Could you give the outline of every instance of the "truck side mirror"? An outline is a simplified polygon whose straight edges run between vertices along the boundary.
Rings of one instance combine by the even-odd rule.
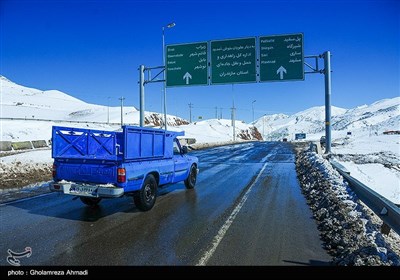
[[[183,146],[182,148],[182,152],[183,154],[187,154],[188,152],[188,147],[187,146]]]

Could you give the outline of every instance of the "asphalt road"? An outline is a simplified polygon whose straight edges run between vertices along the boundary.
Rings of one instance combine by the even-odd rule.
[[[239,145],[228,146],[193,152],[199,159],[200,172],[195,190],[186,190],[182,182],[160,189],[155,207],[150,212],[139,212],[130,197],[103,200],[97,208],[88,207],[66,195],[53,193],[0,205],[0,265],[6,265],[7,251],[22,252],[27,246],[33,250],[30,257],[20,259],[22,265],[327,265],[332,258],[323,250],[316,224],[301,192],[296,176],[293,151],[289,143],[279,142],[256,142]]]

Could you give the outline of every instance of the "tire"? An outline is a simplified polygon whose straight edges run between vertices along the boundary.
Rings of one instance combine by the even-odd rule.
[[[85,197],[80,197],[80,200],[85,204],[89,206],[94,206],[98,205],[98,203],[103,199],[99,198]]]
[[[144,211],[148,211],[153,208],[154,205],[156,201],[157,193],[157,182],[154,176],[150,174],[148,175],[147,175],[145,179],[142,187],[139,191],[135,193],[133,197],[135,204],[140,210]]]
[[[184,182],[187,189],[193,189],[195,186],[197,178],[197,168],[195,164],[193,164],[190,169],[190,170],[189,174],[187,178]]]

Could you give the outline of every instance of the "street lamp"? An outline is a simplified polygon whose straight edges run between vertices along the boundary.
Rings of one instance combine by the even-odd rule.
[[[171,28],[175,26],[176,24],[174,22],[167,24],[168,25],[162,27],[162,42],[163,56],[164,74],[163,90],[164,104],[164,125],[166,131],[167,129],[167,117],[166,94],[166,78],[165,80],[166,74],[166,64],[165,45],[165,28]]]
[[[252,111],[253,123],[254,121],[254,103],[257,101],[255,100],[253,101],[252,102]]]

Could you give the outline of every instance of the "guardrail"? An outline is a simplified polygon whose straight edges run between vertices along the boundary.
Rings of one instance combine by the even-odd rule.
[[[351,188],[356,194],[359,198],[362,201],[373,211],[374,211],[377,216],[381,218],[384,223],[382,227],[382,232],[388,233],[391,227],[396,233],[400,234],[400,208],[395,204],[376,192],[371,189],[356,179],[350,176],[350,172],[345,169],[341,164],[333,160],[329,161],[335,169],[349,182]]]
[[[79,123],[98,124],[119,125],[121,125],[121,123],[111,123],[105,122],[87,121],[69,120],[53,120],[47,119],[29,118],[15,118],[1,117],[0,120],[15,120],[34,121],[55,122],[56,123]],[[126,125],[139,125],[136,123],[123,123]]]
[[[0,153],[4,153],[20,151],[36,149],[45,148],[47,148],[51,146],[51,140],[48,141],[44,140],[31,140],[27,141],[0,141]]]

